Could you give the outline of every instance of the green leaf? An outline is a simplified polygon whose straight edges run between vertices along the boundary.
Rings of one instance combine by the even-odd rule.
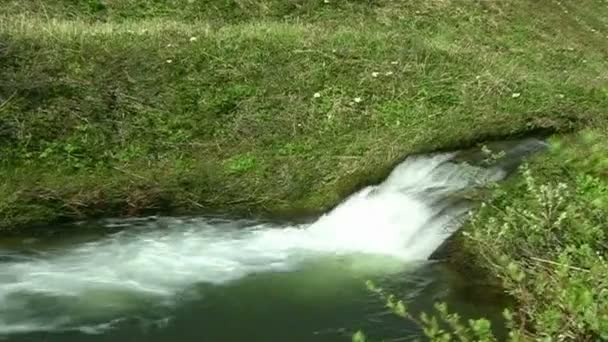
[[[360,330],[353,334],[352,338],[352,342],[364,342],[366,341],[366,337],[362,331]]]

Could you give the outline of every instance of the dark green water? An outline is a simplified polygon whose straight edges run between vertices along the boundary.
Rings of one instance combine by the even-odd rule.
[[[8,297],[19,298],[19,304],[0,307],[0,316],[5,328],[23,323],[30,327],[21,332],[0,335],[0,339],[8,341],[349,341],[352,333],[360,329],[376,340],[400,341],[422,336],[418,327],[391,314],[379,299],[365,288],[365,280],[371,280],[408,302],[412,312],[431,311],[434,301],[446,301],[456,311],[467,317],[487,316],[499,322],[502,302],[485,288],[471,286],[469,279],[439,262],[402,262],[391,257],[361,254],[324,255],[308,258],[285,269],[261,269],[234,279],[212,284],[189,274],[186,286],[170,287],[171,296],[156,296],[133,290],[120,290],[112,287],[111,276],[106,284],[92,282],[74,287],[64,283],[52,286],[55,293],[38,294],[31,282],[44,289],[44,280],[51,282],[57,280],[48,275],[20,279],[30,282],[19,291],[12,291]],[[96,243],[108,238],[94,234],[34,240],[24,238],[0,243],[4,256],[0,265],[0,288],[5,292],[3,301],[7,303],[7,273],[17,271],[12,266],[22,257],[35,258],[20,262],[31,263],[39,257],[55,258],[61,266],[48,272],[65,272],[61,280],[81,282],[84,277],[82,268],[74,267],[73,263],[84,262],[87,267],[104,266],[74,258],[60,261],[62,253],[84,245],[90,258],[106,245]],[[160,261],[159,268],[153,271],[156,280],[175,275],[170,269],[164,270]],[[145,249],[144,245],[126,246],[136,241],[121,235],[128,243],[117,247]],[[126,269],[125,276],[137,277],[132,265],[121,265]],[[129,235],[133,238],[150,233],[131,228]],[[39,272],[38,266],[30,266],[21,272]]]

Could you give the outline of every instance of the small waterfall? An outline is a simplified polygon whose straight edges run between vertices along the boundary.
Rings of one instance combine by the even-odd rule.
[[[505,178],[507,172],[500,162],[487,168],[455,162],[455,152],[428,156],[415,156],[408,158],[395,168],[385,181],[378,185],[367,187],[349,197],[341,204],[311,224],[285,226],[262,223],[204,218],[158,218],[146,221],[122,221],[117,224],[136,226],[97,240],[61,248],[28,253],[0,250],[0,334],[61,329],[86,329],[81,322],[90,319],[105,326],[134,308],[153,305],[169,305],[190,288],[198,284],[222,285],[256,273],[293,271],[308,261],[326,257],[381,256],[399,264],[427,259],[444,240],[459,227],[461,218],[469,209],[469,203],[459,197],[460,192]],[[541,146],[538,141],[528,141],[514,146],[515,158],[520,159],[523,151],[535,150],[525,146]],[[389,261],[373,265],[380,268]]]

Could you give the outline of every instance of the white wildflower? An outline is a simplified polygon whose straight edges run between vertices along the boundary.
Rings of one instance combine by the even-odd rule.
[[[391,63],[392,65],[396,65],[400,62],[396,61],[392,61]]]
[[[565,96],[564,94],[558,94],[558,97],[562,99],[566,97]]]
[[[354,102],[356,103],[360,103],[362,102],[362,98],[358,97],[356,97],[355,99],[354,97]]]
[[[372,72],[371,76],[372,74],[372,77],[376,78],[374,77],[378,77],[379,73],[380,72]]]
[[[172,59],[168,59],[167,58],[166,63],[169,64],[173,63],[173,60]]]
[[[512,98],[519,98],[521,95],[521,93],[513,93],[512,96]]]
[[[197,41],[198,38],[194,36],[189,39],[190,42],[194,42]]]
[[[320,98],[321,96],[322,95],[318,92],[314,93],[313,97],[316,98]]]
[[[392,71],[389,71],[385,73],[386,76],[390,76],[394,74],[393,73]]]

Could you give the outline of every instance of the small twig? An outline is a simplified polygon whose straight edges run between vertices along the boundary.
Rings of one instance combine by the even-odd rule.
[[[133,177],[153,183],[153,182],[146,178],[142,176],[128,171],[117,167],[112,167],[116,170],[126,174]]]
[[[50,17],[47,11],[47,9],[43,2],[41,1],[39,1],[39,3],[43,10],[43,12],[48,22],[49,20],[50,22]]]
[[[530,259],[535,261],[549,264],[557,266],[561,266],[574,270],[584,272],[590,272],[590,270],[574,266],[572,266],[564,264],[549,260],[536,257],[529,257]]]
[[[238,70],[239,69],[235,66],[227,62],[223,59],[214,55],[211,54],[204,51],[202,51],[198,52],[219,62],[225,66],[230,68],[234,70]]]
[[[5,101],[0,104],[0,110],[1,110],[10,103],[11,100],[16,96],[17,92],[18,91],[14,91]]]
[[[196,206],[202,209],[206,209],[206,207],[199,203],[193,200],[194,199],[187,198],[187,201]],[[184,192],[187,194],[193,196],[193,194],[189,192]]]

